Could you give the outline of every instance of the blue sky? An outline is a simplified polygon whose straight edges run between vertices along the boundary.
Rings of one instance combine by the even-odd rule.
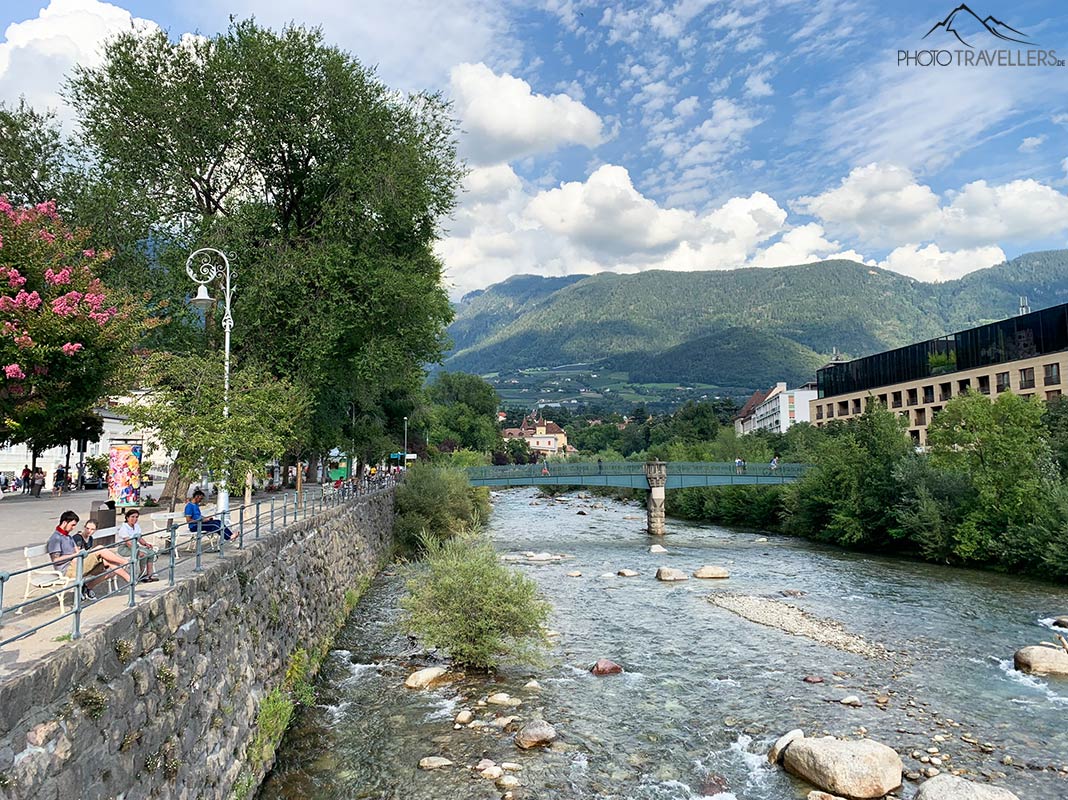
[[[95,0],[7,0],[0,11],[0,99],[10,101],[24,93],[35,105],[60,105],[57,88],[63,72],[76,62],[93,63],[103,37],[134,24],[209,35],[225,27],[231,14],[278,26],[290,20],[322,26],[327,39],[377,67],[386,83],[405,90],[440,89],[452,97],[462,127],[461,148],[471,168],[463,200],[439,248],[455,296],[524,271],[554,275],[580,272],[773,266],[842,255],[927,280],[947,280],[1030,250],[1068,246],[1068,68],[1049,66],[900,66],[898,50],[967,48],[945,31],[922,36],[956,7],[953,2],[825,0],[660,0],[606,5],[568,0],[510,3],[483,0],[367,0],[356,5],[342,0],[231,0],[226,5],[182,0],[104,4]],[[953,25],[976,50],[1053,50],[1068,58],[1068,9],[1054,0],[977,0],[969,5],[981,17],[991,15],[1025,34],[1030,45],[1000,40],[962,13]]]

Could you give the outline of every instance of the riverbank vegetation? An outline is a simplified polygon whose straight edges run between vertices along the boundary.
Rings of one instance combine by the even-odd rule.
[[[408,470],[404,481],[399,484],[396,490],[394,531],[397,544],[402,550],[420,550],[427,541],[441,541],[451,538],[462,531],[477,529],[490,512],[488,488],[471,487],[464,472],[457,467],[417,464]]]

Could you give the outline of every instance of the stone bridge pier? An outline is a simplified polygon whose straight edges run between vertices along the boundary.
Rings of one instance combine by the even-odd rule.
[[[665,503],[667,472],[667,463],[662,461],[651,461],[644,465],[645,474],[649,487],[649,492],[647,504],[647,532],[651,535],[663,536],[665,532],[665,518],[666,514]]]

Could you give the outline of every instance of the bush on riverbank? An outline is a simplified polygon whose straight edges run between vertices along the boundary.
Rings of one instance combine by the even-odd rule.
[[[419,464],[412,467],[396,490],[395,536],[400,547],[410,549],[417,548],[423,538],[442,540],[453,536],[459,531],[475,527],[488,516],[490,509],[488,489],[471,487],[465,473],[461,469],[444,468],[426,464]]]
[[[408,595],[402,601],[404,627],[428,646],[441,649],[458,664],[481,669],[493,669],[503,661],[536,662],[541,649],[546,643],[544,632],[550,610],[549,604],[539,598],[535,582],[517,570],[502,563],[491,544],[479,536],[465,534],[442,540],[429,536],[423,538],[425,572],[407,581]]]

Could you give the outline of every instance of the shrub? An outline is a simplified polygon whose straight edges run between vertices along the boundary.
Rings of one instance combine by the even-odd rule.
[[[427,536],[424,540],[426,573],[408,581],[409,595],[402,600],[404,626],[428,645],[442,649],[457,663],[475,668],[492,669],[503,661],[536,662],[541,648],[545,646],[544,627],[550,611],[550,605],[539,598],[535,582],[518,571],[503,564],[489,542],[468,534],[443,541]]]
[[[405,547],[416,547],[423,536],[439,540],[451,537],[458,531],[476,526],[489,512],[488,490],[484,488],[472,488],[463,470],[421,464],[412,467],[396,492],[396,510],[395,531],[398,543]]]

